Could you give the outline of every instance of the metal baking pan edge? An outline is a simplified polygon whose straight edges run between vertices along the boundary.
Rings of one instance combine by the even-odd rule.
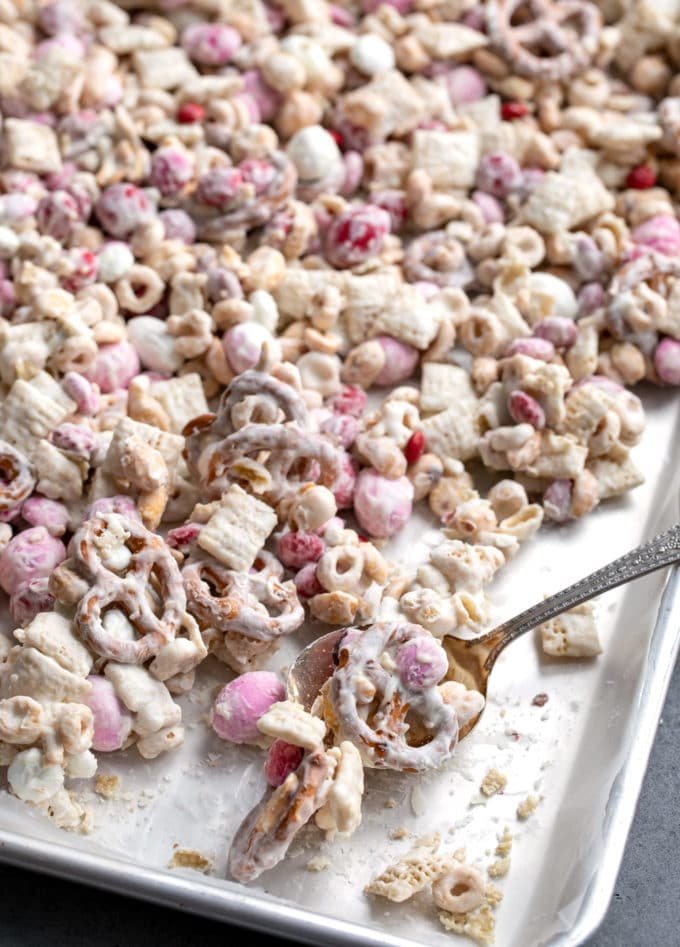
[[[64,846],[0,829],[0,861],[188,912],[313,944],[377,947],[416,947],[418,942],[374,930],[364,925],[329,918],[267,895],[252,894],[246,889],[225,888],[220,881],[202,877],[199,882],[175,873],[136,865],[109,856],[76,851]],[[647,667],[639,692],[635,730],[630,739],[628,753],[612,785],[603,826],[603,858],[591,881],[575,922],[570,930],[553,936],[544,943],[550,947],[577,947],[596,930],[606,914],[613,892],[680,642],[680,572],[674,567],[664,588],[647,656]]]

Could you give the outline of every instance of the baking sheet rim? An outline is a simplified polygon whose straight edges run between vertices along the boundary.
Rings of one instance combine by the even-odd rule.
[[[320,915],[273,897],[243,889],[223,888],[218,881],[199,880],[171,871],[131,864],[115,857],[78,851],[68,846],[40,840],[0,829],[0,861],[188,912],[311,943],[333,944],[342,947],[359,943],[372,947],[418,947],[417,942],[359,924]],[[680,572],[674,567],[663,590],[647,656],[647,670],[640,683],[637,721],[625,759],[614,781],[606,809],[603,833],[604,856],[590,883],[576,922],[571,929],[554,936],[549,942],[552,947],[576,947],[595,931],[604,918],[613,892],[680,643],[680,635],[675,634],[674,614],[680,619]]]

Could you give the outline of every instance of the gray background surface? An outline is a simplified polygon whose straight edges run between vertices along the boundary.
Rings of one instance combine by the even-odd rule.
[[[202,947],[223,947],[231,941],[252,942],[255,936],[223,924],[198,918],[0,865],[0,947],[132,947],[139,944],[145,947],[185,947],[196,944]],[[680,662],[674,673],[616,889],[606,918],[600,930],[587,942],[587,947],[680,947],[680,865],[678,846],[680,831],[680,806],[677,793],[680,762]],[[263,937],[260,942],[282,947],[289,942]]]

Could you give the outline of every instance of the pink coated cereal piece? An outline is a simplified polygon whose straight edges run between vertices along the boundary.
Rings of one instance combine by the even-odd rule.
[[[226,299],[243,299],[243,291],[238,278],[234,272],[223,267],[214,266],[207,270],[206,293],[211,302],[216,302]]]
[[[245,91],[251,95],[257,104],[262,121],[270,121],[275,115],[282,103],[282,98],[280,94],[266,84],[259,69],[245,70],[241,77]]]
[[[52,610],[56,599],[48,589],[48,577],[42,577],[23,583],[9,598],[9,609],[11,616],[16,623],[21,626],[27,625],[38,613]]]
[[[242,192],[244,181],[242,173],[239,169],[231,167],[223,167],[210,170],[201,176],[196,191],[196,196],[199,201],[209,206],[218,207],[224,207],[231,203]]]
[[[159,215],[159,219],[163,225],[166,239],[176,239],[188,244],[194,243],[196,236],[196,228],[193,220],[188,213],[180,209],[168,209],[163,211]]]
[[[356,19],[353,12],[337,4],[330,4],[329,7],[331,22],[335,25],[343,27],[347,29],[353,29],[356,24]]]
[[[449,668],[448,659],[446,653],[439,643],[432,637],[423,635],[423,637],[402,645],[397,652],[396,657],[397,668],[403,683],[408,688],[416,690],[424,689],[434,686],[447,672]]]
[[[371,196],[371,200],[373,204],[381,208],[388,213],[390,220],[390,229],[392,233],[398,232],[403,226],[407,218],[408,214],[404,192],[396,189],[386,189],[386,190],[374,192]]]
[[[483,216],[486,223],[504,223],[505,217],[503,208],[500,202],[494,196],[483,191],[476,190],[472,194],[472,200],[479,208]]]
[[[92,687],[83,702],[91,709],[94,720],[94,736],[91,748],[97,752],[111,752],[121,749],[131,729],[131,719],[118,697],[112,684],[108,679],[100,675],[91,675],[87,678]]]
[[[261,735],[256,726],[258,720],[273,704],[285,699],[285,687],[277,675],[267,671],[251,671],[239,676],[222,688],[217,697],[211,712],[211,722],[214,730],[220,738],[237,744],[259,742]]]
[[[508,399],[508,409],[511,416],[517,424],[525,423],[531,424],[537,430],[542,430],[545,426],[545,414],[543,409],[537,400],[525,392],[519,389],[512,392]]]
[[[221,23],[211,23],[200,22],[191,24],[184,29],[181,36],[181,45],[192,60],[204,66],[223,66],[231,60],[241,46],[241,38],[238,32],[233,28]]]
[[[151,163],[150,182],[155,187],[165,196],[174,195],[180,192],[185,185],[190,181],[193,175],[193,169],[192,164],[184,150],[170,146],[166,146],[158,149],[153,155]]]
[[[357,419],[348,414],[335,413],[321,423],[321,431],[325,433],[330,434],[336,438],[344,448],[348,448],[353,444],[358,432],[358,423]]]
[[[169,530],[167,534],[166,541],[169,546],[184,552],[188,550],[191,545],[195,543],[202,529],[202,524],[189,522],[177,527]]]
[[[138,187],[129,183],[117,183],[106,188],[102,193],[96,203],[95,210],[97,216],[104,229],[114,237],[124,238],[130,235],[139,225],[148,221],[153,217],[153,208],[146,194]]]
[[[316,563],[322,555],[325,548],[323,540],[314,532],[302,530],[291,530],[283,535],[279,540],[277,547],[277,556],[286,567],[293,570],[298,570],[310,563]]]
[[[592,384],[602,389],[616,395],[625,389],[622,385],[606,376],[602,375],[589,375],[574,383],[567,394],[567,398],[575,390],[587,384]]]
[[[86,520],[100,514],[111,513],[116,513],[126,517],[131,517],[134,519],[139,519],[139,514],[135,503],[133,499],[126,495],[116,495],[116,496],[100,498],[90,505],[86,510],[83,519]]]
[[[390,231],[391,221],[388,213],[376,205],[368,204],[350,208],[333,219],[325,234],[324,251],[326,259],[334,266],[341,269],[355,266],[377,255],[380,251],[384,238]]]
[[[43,180],[46,187],[50,190],[63,190],[71,181],[74,176],[78,171],[76,164],[71,161],[65,161],[59,171],[53,172],[45,176]]]
[[[570,511],[573,488],[573,483],[569,480],[554,480],[546,490],[543,496],[543,502],[545,513],[547,519],[557,523],[564,523],[571,519]]]
[[[374,384],[381,386],[388,386],[395,385],[410,378],[415,371],[418,364],[419,356],[418,350],[411,346],[386,335],[381,335],[376,337],[375,341],[379,342],[386,356],[385,363],[374,380]]]
[[[262,159],[252,158],[247,158],[238,164],[238,169],[242,176],[244,182],[252,184],[255,189],[256,197],[266,193],[276,177],[276,171],[271,162]]]
[[[334,412],[351,415],[356,418],[360,418],[366,408],[367,400],[366,394],[361,388],[350,385],[343,385],[339,393],[335,395],[331,402],[331,406]]]
[[[36,212],[36,219],[39,227],[42,232],[62,242],[66,241],[72,234],[75,226],[81,218],[79,206],[73,196],[64,190],[55,190],[45,195],[39,202]]]
[[[298,594],[303,597],[308,598],[325,591],[318,579],[316,573],[317,568],[316,563],[309,563],[301,568],[295,575],[293,580]]]
[[[302,759],[304,752],[302,748],[293,745],[281,739],[276,739],[268,750],[264,766],[264,773],[269,785],[275,788],[281,785],[290,773],[294,772],[298,767]]]
[[[347,151],[342,157],[344,168],[344,177],[340,189],[340,193],[344,196],[350,196],[355,192],[361,183],[364,171],[364,165],[363,158],[359,152],[353,151]]]
[[[578,333],[578,328],[574,322],[566,317],[554,316],[548,316],[539,322],[534,328],[534,336],[550,341],[556,348],[567,348],[575,343]]]
[[[50,438],[53,444],[60,449],[87,458],[91,456],[97,445],[97,438],[90,429],[76,424],[66,422],[57,427],[51,434]]]
[[[523,180],[522,170],[517,162],[511,155],[500,152],[486,154],[482,157],[478,166],[476,184],[480,190],[499,198],[504,198],[521,187]]]
[[[133,346],[127,340],[122,342],[101,345],[97,355],[84,374],[91,381],[97,384],[101,392],[106,394],[120,388],[127,388],[130,382],[140,371],[141,367],[138,354]]]
[[[60,282],[63,287],[72,293],[76,293],[81,289],[95,281],[97,274],[99,262],[97,256],[91,251],[83,247],[74,247],[68,251],[66,258],[67,264],[65,273],[61,278]]]
[[[35,198],[28,194],[16,192],[0,195],[0,221],[12,223],[28,219],[36,213],[38,203]]]
[[[667,384],[676,386],[680,384],[680,341],[670,338],[664,338],[657,346],[654,352],[653,360],[655,369],[660,380]]]
[[[678,256],[680,252],[680,224],[675,217],[668,214],[658,214],[644,221],[633,230],[631,236],[634,243],[654,250],[662,254],[670,256]]]
[[[260,359],[263,344],[272,341],[272,336],[264,326],[254,322],[244,322],[233,326],[224,335],[222,341],[223,349],[232,368],[235,372],[240,373],[255,367]]]
[[[439,79],[444,85],[448,92],[452,105],[456,106],[480,100],[487,94],[486,83],[483,76],[478,70],[470,66],[462,65],[453,68]]]
[[[21,517],[32,526],[44,526],[53,537],[61,537],[67,530],[70,518],[68,510],[63,503],[36,494],[24,501],[21,510]]]
[[[99,394],[95,386],[80,373],[71,371],[65,374],[61,382],[62,390],[76,403],[78,413],[87,416],[93,416],[98,413],[100,406]]]
[[[54,569],[66,556],[66,550],[62,541],[50,535],[45,526],[36,526],[25,530],[14,536],[0,554],[0,585],[9,596],[26,583],[35,579],[49,576]]]
[[[505,353],[508,358],[516,354],[521,354],[539,360],[550,362],[555,356],[555,349],[553,343],[543,338],[519,338],[512,341],[509,345]]]
[[[352,506],[353,496],[357,478],[358,464],[348,453],[344,453],[342,460],[342,471],[333,485],[332,490],[339,510],[348,509]]]
[[[56,50],[76,61],[82,60],[85,56],[86,50],[85,44],[76,36],[68,34],[62,34],[54,38],[39,43],[33,51],[34,59],[40,60],[53,51]],[[31,120],[52,126],[56,125],[56,116],[50,113],[32,113]]]
[[[387,538],[398,532],[405,524],[411,515],[413,498],[413,486],[406,476],[394,479],[385,477],[372,468],[366,468],[359,473],[354,493],[354,510],[360,526],[371,535],[378,538]]]
[[[601,276],[604,268],[604,260],[602,252],[593,238],[588,234],[579,234],[576,240],[573,264],[576,271],[583,280],[594,280]]]
[[[78,3],[71,0],[54,0],[41,8],[39,12],[38,21],[41,30],[48,35],[55,36],[63,33],[68,34],[78,34],[85,28],[85,22],[82,9]]]
[[[579,316],[589,315],[602,305],[604,300],[604,288],[598,283],[593,282],[582,285],[578,292],[577,297],[579,308]]]
[[[405,15],[411,12],[413,8],[413,0],[362,0],[361,6],[364,13],[369,14],[375,12],[381,5],[392,6],[400,15]]]

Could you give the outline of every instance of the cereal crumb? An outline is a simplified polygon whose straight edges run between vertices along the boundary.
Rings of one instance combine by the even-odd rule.
[[[486,774],[480,786],[480,791],[484,796],[489,797],[504,789],[507,784],[507,777],[496,769],[490,769]]]
[[[325,870],[330,866],[330,861],[325,857],[321,855],[317,855],[310,859],[306,864],[306,870],[310,872],[320,872]]]
[[[511,863],[511,859],[507,857],[496,859],[488,868],[488,875],[493,878],[497,878],[504,877],[509,871]]]
[[[389,838],[392,840],[399,840],[408,837],[410,833],[408,831],[405,827],[401,826],[392,830],[389,834]]]
[[[540,693],[535,695],[532,701],[532,705],[535,706],[542,707],[548,702],[549,698],[548,694],[544,693]]]
[[[541,799],[531,794],[518,804],[516,813],[519,820],[524,821],[528,819],[535,810]]]
[[[120,778],[115,775],[98,774],[96,778],[94,791],[98,795],[105,799],[109,800],[115,798],[120,785]]]
[[[398,804],[396,800],[392,798],[390,798],[385,801],[384,806],[386,808],[391,809],[396,808]]]
[[[503,833],[499,838],[498,844],[495,850],[495,854],[503,857],[508,855],[512,848],[513,841],[513,837],[507,825],[504,829]]]
[[[490,884],[486,886],[483,903],[477,911],[464,914],[454,914],[443,912],[439,914],[439,920],[447,931],[466,936],[481,945],[494,944],[495,920],[494,909],[502,899],[502,892],[495,886]]]
[[[174,853],[167,867],[174,868],[186,868],[198,871],[204,873],[208,873],[212,868],[212,860],[193,850],[177,848]]]

